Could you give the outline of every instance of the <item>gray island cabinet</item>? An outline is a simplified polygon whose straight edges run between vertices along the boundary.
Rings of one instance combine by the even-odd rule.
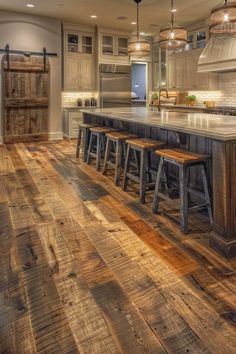
[[[230,116],[206,114],[202,113],[182,113],[163,111],[157,112],[156,108],[132,107],[130,108],[114,108],[87,110],[83,110],[84,121],[95,123],[99,125],[109,125],[121,130],[125,130],[137,134],[141,137],[159,139],[166,142],[169,147],[178,146],[191,151],[208,154],[211,158],[208,171],[212,193],[213,215],[213,230],[210,235],[210,246],[228,258],[236,255],[236,116]],[[197,171],[193,172],[190,178],[190,182],[196,185],[199,183],[199,176]]]

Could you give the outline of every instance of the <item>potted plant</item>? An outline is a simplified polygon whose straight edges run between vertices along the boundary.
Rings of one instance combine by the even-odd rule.
[[[188,95],[186,98],[186,104],[189,106],[194,106],[194,105],[196,101],[196,96],[194,95]]]
[[[159,96],[157,92],[154,92],[152,96],[152,104],[157,105],[159,101]]]

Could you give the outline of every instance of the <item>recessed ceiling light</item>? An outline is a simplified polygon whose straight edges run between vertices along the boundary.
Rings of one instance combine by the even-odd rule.
[[[28,4],[25,6],[32,8],[35,6],[32,4]]]
[[[136,25],[138,23],[134,22],[131,22],[131,25]]]
[[[140,35],[145,35],[145,32],[140,32]]]
[[[175,8],[170,11],[172,12],[177,12],[177,8],[176,10]]]
[[[97,16],[96,15],[92,15],[89,17],[93,18],[97,18]]]

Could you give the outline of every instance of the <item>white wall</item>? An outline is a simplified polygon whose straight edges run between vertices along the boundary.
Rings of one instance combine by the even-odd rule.
[[[0,48],[4,48],[6,44],[9,44],[11,50],[12,49],[27,51],[41,51],[45,46],[48,52],[54,52],[58,54],[58,57],[49,57],[50,67],[50,95],[49,118],[49,138],[62,138],[62,114],[61,91],[61,22],[56,20],[37,16],[33,16],[11,12],[0,11]],[[0,124],[0,144],[2,137],[2,110],[1,108]],[[2,94],[1,89],[0,94]]]

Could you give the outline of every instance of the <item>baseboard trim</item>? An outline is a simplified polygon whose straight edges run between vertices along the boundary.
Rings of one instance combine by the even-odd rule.
[[[49,138],[49,140],[62,140],[63,138],[63,133],[61,132],[49,132],[48,136]]]

